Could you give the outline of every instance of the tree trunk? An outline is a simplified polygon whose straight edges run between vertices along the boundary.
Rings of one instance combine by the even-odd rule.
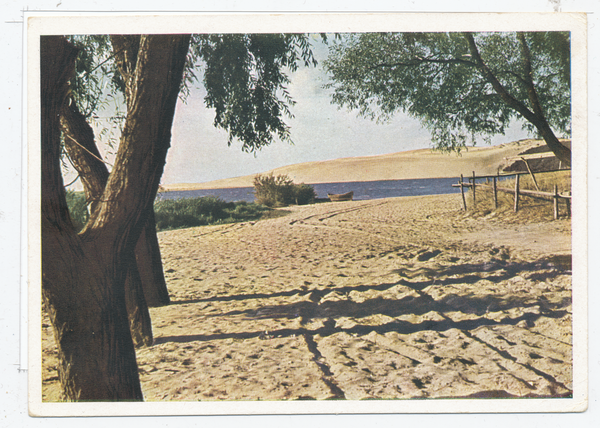
[[[42,283],[44,300],[49,312],[59,350],[59,376],[65,396],[68,400],[142,400],[142,396],[126,305],[125,281],[131,256],[153,204],[169,145],[171,127],[190,36],[141,36],[131,101],[116,161],[105,188],[83,231],[78,236],[70,222],[60,168],[60,132],[59,115],[68,91],[68,80],[73,72],[73,63],[77,52],[62,36],[41,37],[42,212]]]
[[[148,215],[147,221],[136,247],[135,252],[137,262],[137,266],[140,274],[141,282],[146,303],[150,307],[154,307],[163,306],[169,304],[170,299],[164,275],[160,250],[156,230],[154,211],[152,210]]]
[[[561,161],[570,166],[571,164],[571,150],[561,144],[548,123],[541,104],[539,100],[533,80],[533,72],[531,64],[531,56],[529,48],[523,32],[518,32],[517,37],[520,43],[521,51],[521,61],[523,65],[528,96],[533,112],[535,116],[535,120],[531,120],[550,149],[556,156]]]
[[[65,149],[73,165],[80,175],[84,187],[84,191],[90,212],[98,209],[100,200],[108,179],[109,173],[103,161],[96,145],[93,131],[82,114],[80,113],[74,100],[70,99],[63,107],[60,120]],[[129,273],[125,282],[127,310],[135,346],[149,345],[153,343],[152,328],[147,304],[144,300],[140,274],[134,258],[128,264]]]
[[[153,339],[151,321],[147,306],[157,306],[169,303],[169,298],[162,267],[154,222],[146,227],[139,240],[136,253],[142,253],[136,259],[132,259],[128,264],[129,272],[125,283],[127,300],[127,309],[135,347],[152,345]],[[83,115],[79,111],[73,99],[64,105],[61,115],[61,127],[67,153],[82,180],[87,201],[91,212],[97,209],[108,179],[109,173],[103,161],[96,145],[93,131]],[[156,243],[152,247],[152,232]],[[146,295],[150,296],[150,300],[146,300]]]
[[[111,256],[93,242],[83,240],[76,234],[69,217],[60,167],[60,132],[59,115],[68,90],[67,82],[73,72],[73,66],[77,51],[62,36],[41,37],[41,120],[42,142],[42,283],[43,297],[52,322],[59,355],[59,377],[66,400],[123,399],[141,400],[142,396],[134,350],[128,324],[123,287],[108,274],[100,261]]]
[[[153,337],[151,320],[147,304],[142,287],[142,281],[140,277],[140,273],[134,256],[130,256],[127,268],[126,266],[127,274],[125,284],[125,299],[131,333],[133,341],[135,347],[150,346],[153,344]]]

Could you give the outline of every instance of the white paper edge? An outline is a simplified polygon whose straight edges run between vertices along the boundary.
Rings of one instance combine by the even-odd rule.
[[[587,243],[587,16],[583,13],[346,13],[250,13],[195,13],[191,14],[137,13],[126,14],[71,12],[59,16],[36,12],[25,12],[27,53],[27,84],[28,204],[29,352],[29,414],[35,416],[177,415],[294,414],[381,413],[477,413],[500,412],[582,412],[588,407],[588,380]],[[104,34],[174,33],[321,32],[423,31],[572,31],[573,157],[572,161],[573,215],[573,399],[446,399],[355,401],[257,401],[106,403],[43,403],[41,399],[41,295],[40,228],[39,36],[55,34]]]

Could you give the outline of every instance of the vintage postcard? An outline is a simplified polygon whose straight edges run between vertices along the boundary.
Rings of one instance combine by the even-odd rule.
[[[61,17],[27,13],[27,101],[29,168],[29,410],[33,416],[487,412],[578,412],[587,409],[587,39],[585,14],[308,14],[66,15]]]

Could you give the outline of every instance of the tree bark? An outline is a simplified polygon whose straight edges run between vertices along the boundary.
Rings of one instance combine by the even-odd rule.
[[[156,226],[153,211],[149,213],[147,222],[135,250],[145,297],[149,307],[162,306],[168,304],[170,300],[162,267],[162,263],[158,241],[156,234]],[[137,65],[140,48],[140,35],[112,35],[111,40],[115,57],[125,88],[125,95],[128,112],[131,107],[132,98],[135,90],[135,72]]]
[[[130,259],[153,204],[170,141],[170,132],[190,36],[141,36],[130,106],[116,160],[104,190],[83,231],[79,234],[75,233],[69,217],[60,169],[60,132],[59,115],[68,91],[68,80],[73,72],[73,63],[77,52],[62,36],[41,37],[42,212],[42,281],[43,297],[49,311],[59,350],[59,375],[65,396],[68,400],[143,400],[126,306],[125,282]]]
[[[100,249],[93,242],[84,240],[76,234],[69,217],[60,168],[60,132],[59,115],[68,91],[68,80],[73,72],[73,65],[77,51],[62,36],[41,37],[42,208],[42,283],[43,297],[49,312],[58,349],[59,361],[58,373],[66,400],[121,399],[141,400],[142,396],[134,350],[128,325],[123,288],[116,285],[105,272],[97,256]]]
[[[108,171],[102,161],[94,140],[93,131],[73,101],[66,107],[61,121],[65,138],[66,147],[75,167],[81,175],[87,200],[91,205],[92,211],[96,201],[101,197],[108,178]],[[170,299],[163,271],[153,211],[148,219],[136,248],[136,256],[139,272],[146,301],[149,307],[161,306],[169,303]],[[113,36],[111,40],[123,82],[126,84],[126,97],[129,101],[132,90],[131,83],[136,67],[140,36]]]
[[[154,222],[149,221],[145,227],[145,231],[140,237],[136,251],[139,261],[134,258],[128,264],[129,271],[125,284],[127,297],[126,302],[133,340],[136,347],[152,345],[153,340],[151,320],[148,310],[149,305],[157,306],[170,302],[161,263]],[[74,100],[70,99],[63,107],[61,114],[61,129],[63,134],[66,150],[75,168],[81,177],[87,201],[91,212],[97,209],[99,202],[108,179],[109,173],[103,161],[96,145],[93,131],[85,118],[79,111]],[[151,239],[154,233],[155,246],[145,240]],[[151,296],[149,301],[145,295]]]
[[[170,300],[165,278],[163,268],[159,244],[156,229],[154,211],[148,212],[148,217],[146,224],[138,241],[135,251],[137,266],[140,276],[144,296],[148,307],[157,307],[169,304]]]
[[[74,166],[81,178],[84,188],[84,192],[91,212],[98,208],[101,196],[108,179],[109,173],[102,159],[95,143],[93,130],[79,111],[73,99],[63,106],[60,120],[65,149]],[[135,347],[152,344],[153,340],[151,321],[141,284],[141,278],[135,258],[128,263],[129,271],[125,281],[126,295],[126,305],[133,339]]]

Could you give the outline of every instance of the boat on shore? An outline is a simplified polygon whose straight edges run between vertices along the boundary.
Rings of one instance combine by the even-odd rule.
[[[354,193],[355,192],[351,191],[346,193],[340,194],[328,194],[328,198],[333,202],[344,201],[352,201],[353,199]]]

